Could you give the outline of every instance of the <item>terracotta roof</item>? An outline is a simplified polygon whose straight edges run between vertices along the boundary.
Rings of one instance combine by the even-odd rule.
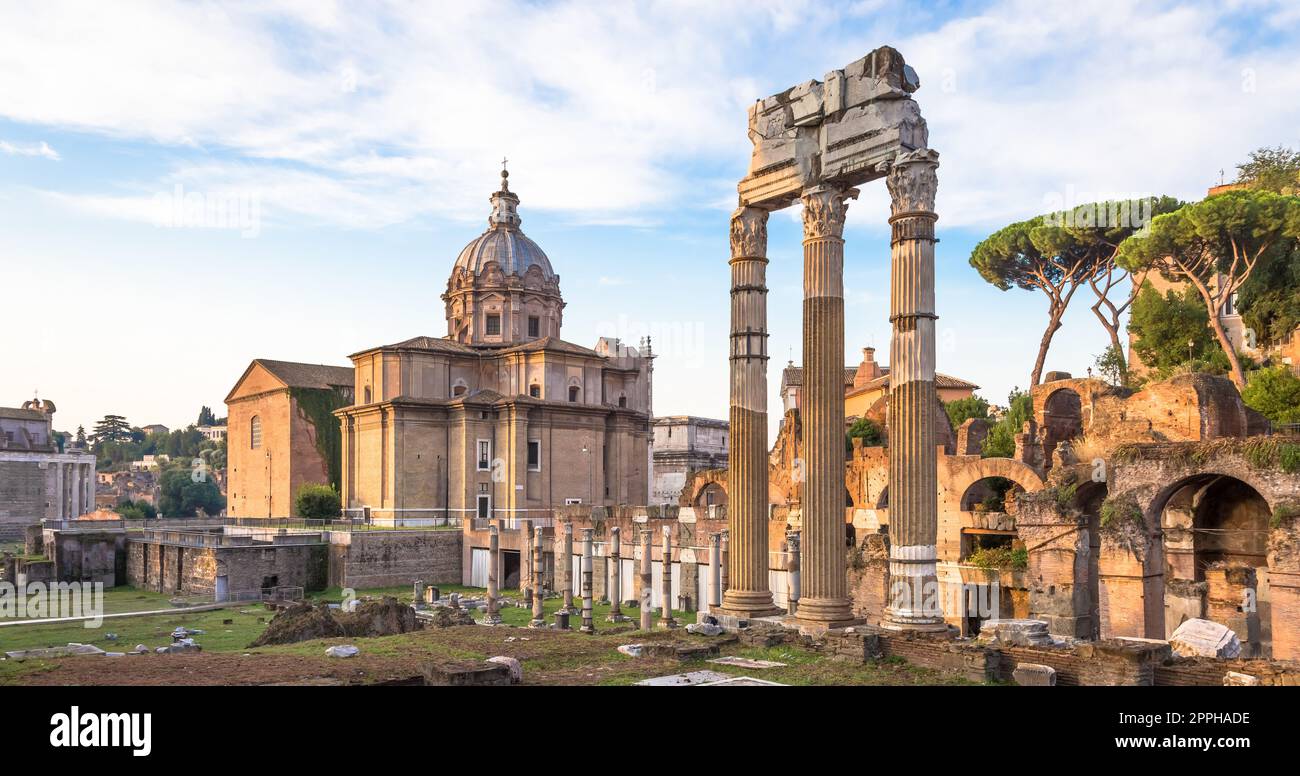
[[[594,350],[554,337],[548,336],[518,345],[505,348],[495,352],[502,353],[552,351],[601,358],[600,354]]]
[[[936,373],[936,386],[941,388],[977,390],[980,386],[953,376],[940,373]],[[787,366],[782,372],[782,386],[803,386],[803,368],[796,366]],[[881,367],[882,375],[867,383],[859,390],[863,391],[882,388],[889,386],[889,367]],[[845,367],[845,388],[851,388],[858,367]]]
[[[404,341],[383,347],[383,349],[411,349],[462,354],[471,354],[476,352],[475,348],[445,338],[418,336]]]
[[[255,359],[254,363],[259,364],[289,387],[323,389],[338,387],[346,387],[351,388],[354,384],[354,368],[346,367],[279,361],[264,359]]]
[[[48,416],[37,410],[0,407],[0,417],[25,420],[38,420],[42,421],[46,420]]]

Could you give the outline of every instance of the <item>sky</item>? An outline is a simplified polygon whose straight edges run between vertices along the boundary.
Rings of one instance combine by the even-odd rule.
[[[187,426],[204,404],[224,415],[223,399],[254,357],[346,365],[348,353],[417,336],[447,334],[441,295],[459,249],[482,232],[504,157],[527,234],[549,255],[567,301],[562,337],[592,347],[599,336],[652,337],[656,351],[654,413],[727,417],[728,220],[751,153],[745,110],[756,100],[848,64],[882,44],[896,47],[921,76],[917,99],[940,157],[937,248],[938,370],[975,382],[994,404],[1027,384],[1046,319],[1042,294],[993,288],[968,265],[971,249],[1008,222],[1095,199],[1165,194],[1196,200],[1260,146],[1300,145],[1300,3],[1283,0],[1146,0],[934,2],[544,2],[373,3],[325,1],[65,3],[0,4],[0,406],[17,406],[36,392],[56,403],[55,428],[71,431],[112,412],[137,425]],[[850,206],[846,231],[846,364],[856,364],[868,344],[888,361],[888,195],[876,181]],[[770,406],[776,427],[780,367],[801,360],[801,232],[796,208],[774,215],[769,231]],[[1108,344],[1086,288],[1079,291],[1048,356],[1047,369],[1083,373]]]

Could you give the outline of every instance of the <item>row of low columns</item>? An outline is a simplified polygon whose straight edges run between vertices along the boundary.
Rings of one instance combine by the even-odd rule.
[[[935,389],[934,235],[937,152],[921,149],[900,154],[891,165],[886,181],[891,197],[891,382],[888,414],[890,477],[891,599],[884,622],[889,627],[922,629],[942,626],[935,570],[937,522],[937,479],[934,425],[937,400]],[[848,199],[857,197],[856,189],[821,184],[803,191],[804,263],[802,431],[804,485],[802,534],[789,549],[798,555],[798,618],[805,623],[831,627],[853,621],[846,574],[844,455],[844,226]],[[778,614],[768,585],[767,374],[767,209],[747,205],[735,211],[731,219],[730,450],[728,477],[730,550],[728,567],[730,582],[722,601],[721,612],[741,619]]]

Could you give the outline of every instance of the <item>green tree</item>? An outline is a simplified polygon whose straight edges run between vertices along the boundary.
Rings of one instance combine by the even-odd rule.
[[[341,500],[339,494],[332,487],[327,485],[307,483],[301,486],[295,497],[295,512],[300,517],[310,519],[332,519],[341,516]]]
[[[1286,366],[1277,366],[1270,368],[1256,370],[1252,373],[1246,387],[1242,392],[1242,399],[1248,406],[1262,414],[1275,424],[1289,424],[1300,423],[1300,378]]]
[[[998,421],[992,426],[983,446],[983,457],[1012,457],[1015,452],[1015,435],[1022,432],[1024,423],[1032,418],[1032,399],[1030,393],[1014,388],[1008,397],[1008,409]]]
[[[210,408],[206,405],[201,407],[197,422],[197,426],[203,426],[216,425],[216,419],[214,414]]]
[[[85,448],[87,443],[87,438],[84,426],[79,425],[76,432],[76,442],[79,447]]]
[[[1300,153],[1282,146],[1271,148],[1262,148],[1251,152],[1249,160],[1238,166],[1237,183],[1243,184],[1251,188],[1282,194],[1294,195],[1300,192]]]
[[[1181,293],[1170,289],[1163,296],[1147,282],[1134,303],[1128,326],[1131,333],[1137,336],[1132,347],[1149,368],[1164,375],[1174,368],[1196,359],[1207,359],[1207,354],[1217,349],[1208,324],[1208,313],[1193,288],[1186,288]]]
[[[1204,304],[1211,329],[1229,363],[1230,376],[1240,389],[1246,386],[1244,369],[1218,314],[1249,278],[1254,269],[1274,251],[1289,253],[1293,250],[1300,225],[1300,199],[1259,191],[1236,190],[1210,197],[1154,219],[1146,235],[1134,235],[1123,242],[1117,261],[1131,273],[1154,269],[1170,280],[1185,282],[1195,290]]]
[[[972,395],[973,396],[957,399],[944,403],[944,408],[949,418],[952,427],[955,431],[967,420],[973,418],[988,419],[990,404],[980,396]]]
[[[880,446],[883,441],[883,431],[878,423],[868,418],[857,418],[846,433],[846,453],[852,453],[852,439],[857,438],[863,439],[863,445],[869,447]]]
[[[1127,365],[1121,346],[1112,344],[1100,355],[1096,357],[1094,364],[1101,375],[1105,380],[1113,385],[1125,385],[1127,381]]]
[[[215,484],[209,479],[194,482],[189,460],[172,464],[162,472],[160,485],[161,495],[159,501],[159,510],[165,517],[195,517],[200,509],[207,515],[215,515],[225,508],[226,501]]]
[[[124,499],[115,507],[115,511],[125,519],[155,519],[158,515],[157,509],[147,501],[141,500],[133,502],[129,499]]]
[[[91,437],[92,442],[97,446],[105,442],[123,442],[131,440],[131,429],[123,416],[110,414],[95,424]]]

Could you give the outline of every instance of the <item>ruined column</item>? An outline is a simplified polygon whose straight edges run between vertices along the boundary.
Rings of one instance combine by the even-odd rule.
[[[787,531],[787,545],[788,599],[788,612],[793,615],[797,613],[801,591],[800,552],[800,531]]]
[[[533,579],[533,604],[532,617],[529,627],[534,628],[545,628],[543,601],[543,558],[544,536],[542,527],[536,527],[534,531]]]
[[[583,551],[581,567],[582,603],[582,623],[580,629],[582,633],[595,634],[594,622],[592,616],[593,598],[593,555],[594,551],[593,542],[593,529],[589,528],[582,529]]]
[[[487,610],[483,621],[484,625],[499,625],[501,621],[499,610],[499,579],[500,569],[499,530],[497,525],[493,524],[489,528],[489,564],[487,586]]]
[[[721,534],[714,533],[709,536],[710,548],[710,558],[709,579],[710,583],[709,602],[710,613],[721,605]]]
[[[650,630],[652,626],[652,614],[651,610],[652,592],[651,530],[646,529],[641,531],[641,552],[640,579],[641,583],[640,604],[640,630]]]
[[[606,562],[609,567],[607,587],[607,596],[611,602],[611,610],[607,620],[613,622],[624,622],[628,619],[621,613],[621,549],[620,528],[614,525],[610,530],[609,551]]]
[[[573,565],[572,561],[573,549],[573,526],[571,522],[564,522],[563,527],[561,552],[563,556],[562,565],[557,562],[557,573],[562,575],[563,585],[562,589],[563,593],[562,612],[572,614],[574,610],[573,603]]]
[[[665,524],[662,529],[662,546],[661,555],[662,567],[661,590],[661,615],[658,627],[669,629],[676,628],[677,624],[672,615],[672,594],[671,590],[672,566],[671,527]]]
[[[939,410],[935,386],[934,232],[938,153],[924,148],[902,154],[895,159],[886,179],[891,198],[891,315],[890,398],[888,407],[890,532],[890,601],[881,625],[896,629],[941,630],[945,627],[939,600],[936,567],[937,507],[936,414]]]
[[[721,557],[720,568],[721,585],[719,594],[725,602],[725,594],[729,587],[729,531],[725,529],[720,532],[720,553]]]
[[[761,208],[741,207],[732,214],[730,235],[731,255],[730,425],[731,441],[728,468],[728,524],[737,545],[730,559],[730,589],[726,591],[723,604],[726,613],[743,618],[778,613],[769,590],[767,560],[768,467],[767,430],[767,350],[766,265],[768,212]]]
[[[844,241],[842,237],[847,208],[846,198],[856,197],[856,190],[819,185],[803,192],[804,260],[802,442],[804,459],[802,568],[806,595],[800,601],[799,619],[822,625],[842,624],[853,620],[847,589],[845,541],[844,309],[843,288]]]
[[[532,602],[532,561],[534,553],[534,532],[531,520],[524,520],[521,524],[521,535],[523,542],[521,557],[520,580],[520,591],[523,601]],[[502,525],[502,521],[498,521],[498,525]]]

